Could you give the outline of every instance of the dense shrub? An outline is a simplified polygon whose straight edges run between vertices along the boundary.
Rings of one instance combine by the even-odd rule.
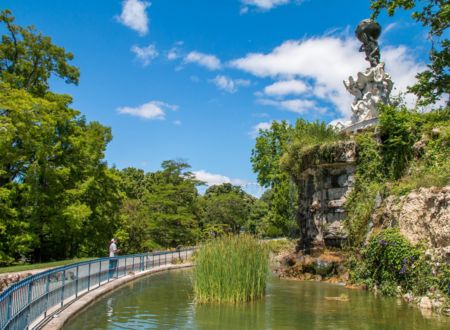
[[[422,248],[414,246],[404,237],[400,233],[398,229],[394,228],[390,228],[380,232],[372,237],[367,245],[362,252],[362,260],[354,263],[353,267],[352,276],[353,280],[363,282],[370,287],[378,286],[383,294],[388,295],[393,295],[397,293],[397,287],[400,286],[404,290],[413,292],[417,294],[423,294],[433,286],[437,284],[436,279],[432,274],[432,270],[424,258]]]

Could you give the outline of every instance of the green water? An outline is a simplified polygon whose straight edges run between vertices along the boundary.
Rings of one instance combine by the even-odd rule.
[[[272,277],[269,282],[265,299],[257,303],[234,305],[195,305],[192,298],[191,272],[187,270],[156,274],[133,282],[105,296],[74,319],[63,329],[223,329],[337,329],[450,329],[450,318],[423,316],[419,310],[394,298],[380,298],[366,292],[346,289],[342,287],[323,283],[282,280]],[[345,302],[325,299],[325,297],[335,297],[343,294],[348,295],[349,301]]]

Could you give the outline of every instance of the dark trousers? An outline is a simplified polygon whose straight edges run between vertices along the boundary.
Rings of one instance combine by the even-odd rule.
[[[115,277],[114,276],[114,274],[117,268],[118,259],[114,258],[110,258],[109,263],[109,278]]]

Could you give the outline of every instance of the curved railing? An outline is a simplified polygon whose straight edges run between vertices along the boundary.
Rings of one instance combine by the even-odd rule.
[[[35,328],[43,323],[68,304],[76,300],[82,295],[117,278],[125,276],[129,272],[142,272],[158,266],[169,264],[178,259],[186,260],[193,252],[195,248],[184,248],[176,251],[158,252],[121,256],[113,258],[102,258],[84,262],[76,263],[52,269],[30,276],[6,289],[0,296],[0,329],[22,329]]]

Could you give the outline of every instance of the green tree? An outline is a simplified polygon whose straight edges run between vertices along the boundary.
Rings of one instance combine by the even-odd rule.
[[[14,18],[8,10],[0,13],[0,23],[4,24],[7,34],[2,36],[0,48],[0,256],[0,263],[9,263],[20,257],[24,257],[39,260],[66,258],[86,254],[105,254],[108,240],[116,230],[120,204],[123,196],[119,188],[119,178],[116,172],[108,168],[103,159],[106,146],[112,137],[111,130],[96,122],[87,123],[78,111],[70,108],[71,96],[50,93],[48,80],[55,74],[69,83],[78,83],[79,70],[67,63],[73,56],[60,47],[53,45],[50,38],[44,36],[32,28],[23,28],[13,24]]]
[[[188,169],[190,168],[189,164],[182,161],[176,161],[171,160],[162,162],[162,170],[154,173],[147,173],[145,179],[148,192],[145,197],[144,203],[147,205],[149,212],[149,229],[151,236],[155,242],[164,247],[175,247],[179,245],[185,245],[194,244],[199,236],[199,217],[198,194],[196,187],[199,183]]]
[[[382,10],[386,10],[389,16],[393,16],[398,9],[413,10],[412,18],[428,29],[429,38],[431,42],[430,59],[430,64],[428,64],[428,69],[422,72],[417,75],[418,82],[409,88],[410,91],[418,96],[420,105],[424,105],[433,104],[442,97],[450,93],[450,80],[449,76],[450,54],[450,41],[445,33],[448,29],[450,20],[450,5],[448,0],[371,0],[371,8],[373,12],[372,18],[376,19]],[[447,105],[450,104],[447,95]]]
[[[7,34],[2,35],[2,41],[0,45],[0,80],[8,83],[13,87],[19,89],[23,89],[34,95],[43,96],[49,89],[49,79],[53,74],[64,80],[68,83],[78,84],[79,78],[79,69],[67,63],[74,58],[72,53],[64,51],[64,48],[54,45],[50,37],[42,35],[32,27],[28,27],[24,28],[14,24],[15,19],[10,10],[5,10],[0,13],[0,23],[6,27]]]
[[[295,188],[288,173],[280,167],[280,163],[282,156],[287,150],[292,140],[293,128],[285,121],[278,122],[274,121],[269,129],[265,130],[261,130],[259,135],[256,139],[255,147],[252,151],[251,161],[254,170],[257,174],[258,183],[264,187],[271,189],[269,205],[269,214],[266,220],[266,228],[271,230],[265,234],[270,236],[289,235],[295,227],[295,212],[297,204],[297,193]]]
[[[210,224],[219,225],[226,225],[234,233],[239,233],[246,225],[254,199],[253,197],[243,191],[241,187],[225,183],[226,184],[212,186],[205,191],[204,200],[203,223],[206,229]]]
[[[268,225],[267,217],[269,213],[269,204],[261,199],[257,199],[253,204],[250,211],[247,222],[245,226],[250,233],[259,235],[260,236],[265,236],[268,231],[267,225]]]

